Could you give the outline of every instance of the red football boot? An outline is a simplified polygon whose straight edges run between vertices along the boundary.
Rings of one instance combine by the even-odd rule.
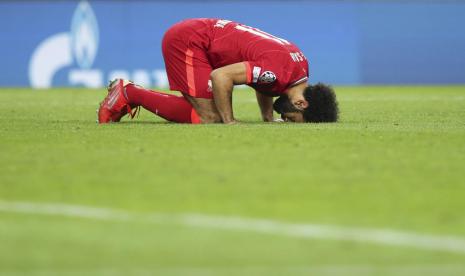
[[[130,82],[122,79],[116,79],[111,81],[108,87],[108,94],[100,105],[98,112],[98,123],[102,123],[119,122],[123,116],[129,113],[132,119],[135,116],[138,110],[138,107],[136,107],[133,112],[133,107],[128,103],[125,88]]]

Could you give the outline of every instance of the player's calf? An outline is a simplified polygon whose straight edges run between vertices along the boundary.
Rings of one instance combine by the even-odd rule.
[[[189,95],[185,94],[184,93],[184,97],[188,100],[195,110],[195,113],[198,115],[199,119],[198,117],[199,122],[204,124],[215,123],[219,123],[223,122],[217,110],[214,102],[213,99],[197,98],[195,98]]]

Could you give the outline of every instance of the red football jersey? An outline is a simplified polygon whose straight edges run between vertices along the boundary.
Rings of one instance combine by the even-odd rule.
[[[306,58],[297,46],[286,40],[269,34],[258,29],[227,20],[213,19],[192,19],[201,21],[209,27],[198,29],[199,35],[190,39],[200,39],[199,43],[207,47],[206,52],[208,59],[213,69],[240,62],[246,62],[247,68],[247,84],[260,92],[275,96],[283,94],[286,89],[297,84],[307,81],[309,76],[308,63]]]

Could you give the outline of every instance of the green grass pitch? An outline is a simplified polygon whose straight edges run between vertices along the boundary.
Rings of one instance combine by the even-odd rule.
[[[190,213],[272,220],[287,223],[317,224],[374,229],[391,229],[438,236],[453,236],[465,240],[465,86],[445,87],[336,87],[341,113],[339,124],[261,123],[254,93],[248,90],[236,91],[234,95],[235,115],[242,123],[234,126],[214,125],[184,125],[169,123],[144,110],[134,121],[126,118],[119,124],[97,125],[95,111],[106,91],[83,89],[56,89],[40,91],[4,88],[0,90],[0,202],[56,203],[116,209],[142,216],[153,214],[177,215]],[[187,275],[191,276],[204,275],[342,275],[406,275],[465,275],[465,253],[341,240],[303,238],[239,230],[206,228],[168,223],[154,223],[144,220],[91,219],[82,217],[0,210],[0,275]]]

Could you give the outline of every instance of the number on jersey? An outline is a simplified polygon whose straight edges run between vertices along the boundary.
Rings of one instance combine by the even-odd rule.
[[[235,29],[248,32],[255,35],[259,36],[263,38],[272,40],[280,44],[285,45],[289,45],[290,43],[286,40],[272,35],[268,33],[262,31],[258,29],[243,25],[237,25],[235,28]]]

